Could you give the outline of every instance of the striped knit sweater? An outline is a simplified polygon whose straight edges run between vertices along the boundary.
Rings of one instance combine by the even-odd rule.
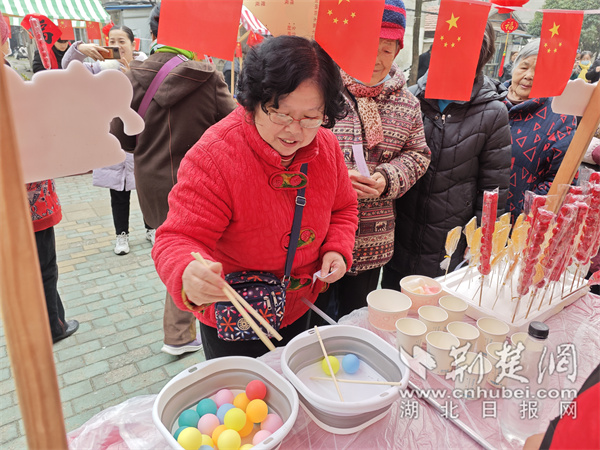
[[[350,111],[346,118],[337,122],[333,130],[339,141],[348,169],[357,169],[352,149],[353,144],[362,144],[366,162],[371,174],[378,171],[386,178],[387,187],[378,199],[360,199],[358,203],[359,215],[359,222],[353,254],[353,263],[350,273],[357,273],[380,267],[387,263],[393,256],[395,219],[394,200],[405,194],[427,170],[431,158],[431,154],[425,139],[419,101],[407,90],[404,76],[394,63],[390,72],[391,79],[385,82],[383,91],[375,98],[382,121],[384,140],[372,149],[368,149],[357,106],[352,94],[346,91],[346,98]]]

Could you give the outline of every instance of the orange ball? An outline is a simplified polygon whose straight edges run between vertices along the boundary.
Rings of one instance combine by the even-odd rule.
[[[212,439],[214,443],[218,443],[218,439],[222,432],[226,430],[228,428],[224,425],[218,425],[214,430],[212,434]]]
[[[241,437],[245,437],[252,433],[254,429],[254,423],[249,419],[247,419],[246,423],[243,428],[239,431],[239,433]]]
[[[246,408],[246,412],[248,419],[255,423],[259,423],[263,421],[267,417],[268,413],[268,406],[264,401],[259,399],[254,400],[250,401]]]
[[[237,408],[242,409],[245,413],[247,405],[250,401],[245,392],[242,392],[236,396],[233,402],[233,405]]]

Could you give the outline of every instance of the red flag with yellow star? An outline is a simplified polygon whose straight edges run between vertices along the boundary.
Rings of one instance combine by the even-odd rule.
[[[425,95],[426,98],[449,100],[466,101],[470,100],[486,24],[491,4],[479,1],[442,0],[440,6],[428,73]]]
[[[576,54],[583,20],[583,11],[544,11],[542,24],[540,45],[532,87],[529,98],[550,97],[561,95],[571,75]]]
[[[315,39],[331,57],[346,73],[363,82],[369,82],[372,77],[378,50],[379,40],[385,0],[320,0],[315,33]]]
[[[100,26],[100,22],[86,21],[86,26],[88,38],[88,40],[91,40],[102,39]]]
[[[72,24],[72,21],[68,19],[59,19],[58,22],[58,26],[62,33],[60,38],[63,40],[75,40],[74,31]]]

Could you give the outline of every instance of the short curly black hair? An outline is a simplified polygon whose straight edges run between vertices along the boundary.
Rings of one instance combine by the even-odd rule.
[[[344,118],[347,113],[346,105],[342,94],[344,87],[338,67],[330,57],[316,42],[297,36],[280,36],[273,38],[268,38],[259,45],[252,48],[245,59],[238,83],[239,92],[237,98],[239,103],[249,112],[254,112],[259,104],[263,111],[267,112],[266,105],[272,103],[274,108],[278,108],[280,98],[292,92],[303,82],[307,80],[312,80],[317,84],[323,95],[324,101],[324,118],[323,127],[332,128],[337,120]]]

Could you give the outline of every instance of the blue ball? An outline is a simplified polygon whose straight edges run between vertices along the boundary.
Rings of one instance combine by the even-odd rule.
[[[181,414],[179,418],[178,423],[180,427],[197,427],[200,418],[198,414],[195,410],[190,409],[184,410]]]
[[[349,374],[353,374],[357,372],[359,368],[360,364],[360,360],[356,355],[352,354],[348,354],[343,357],[342,362],[342,367],[345,372]]]
[[[214,450],[214,448],[209,445],[204,445],[200,446],[198,450]]]
[[[200,417],[201,417],[206,414],[212,414],[216,415],[217,411],[217,406],[214,400],[213,400],[209,398],[205,398],[199,402],[196,408],[196,410]]]
[[[224,422],[224,417],[227,412],[231,409],[235,407],[234,405],[229,403],[225,403],[219,407],[216,414],[221,424],[225,423]]]
[[[185,426],[182,426],[178,428],[174,434],[174,439],[177,440],[181,431],[189,427]]]

